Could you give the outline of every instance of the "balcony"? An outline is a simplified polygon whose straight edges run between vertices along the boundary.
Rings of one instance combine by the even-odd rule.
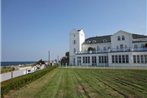
[[[116,49],[111,49],[107,50],[109,49],[105,50],[93,51],[85,51],[75,53],[77,54],[96,54],[105,53],[118,52],[147,52],[147,48],[135,48],[137,49],[133,48],[129,48],[119,49],[114,48]]]

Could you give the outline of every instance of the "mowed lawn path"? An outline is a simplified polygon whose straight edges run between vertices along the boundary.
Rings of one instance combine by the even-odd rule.
[[[116,69],[117,70],[110,69],[82,69],[60,68],[56,68],[56,69],[50,72],[39,79],[22,88],[18,90],[9,92],[5,97],[6,98],[147,98],[147,70],[134,70]]]

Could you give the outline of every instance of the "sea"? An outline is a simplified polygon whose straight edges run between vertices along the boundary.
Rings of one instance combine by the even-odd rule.
[[[1,66],[10,66],[13,65],[13,66],[17,65],[15,66],[19,65],[28,64],[32,64],[36,62],[37,61],[12,61],[14,62],[10,61],[12,62],[8,61],[10,62],[1,62]]]

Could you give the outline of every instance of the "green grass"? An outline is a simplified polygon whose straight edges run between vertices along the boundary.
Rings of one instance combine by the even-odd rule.
[[[16,70],[15,69],[14,67],[7,66],[9,67],[1,67],[0,69],[0,73],[4,73],[9,72]]]
[[[147,98],[147,70],[135,70],[115,69],[116,70],[110,69],[82,69],[58,68],[54,70],[53,70],[37,80],[18,90],[14,90],[9,92],[5,97],[14,98]]]

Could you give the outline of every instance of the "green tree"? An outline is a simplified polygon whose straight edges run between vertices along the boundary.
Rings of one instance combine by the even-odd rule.
[[[145,43],[145,48],[147,48],[147,43]]]
[[[69,65],[69,52],[66,52],[64,57],[62,57],[61,61],[61,65],[67,65],[65,64]]]

